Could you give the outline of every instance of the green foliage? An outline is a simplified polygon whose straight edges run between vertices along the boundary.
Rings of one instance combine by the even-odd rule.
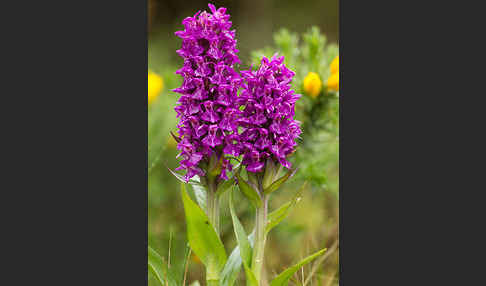
[[[245,231],[238,218],[236,215],[233,203],[233,192],[230,192],[230,196],[229,201],[231,215],[233,223],[233,227],[240,251],[241,258],[245,266],[250,266],[251,260],[251,249],[249,241]]]
[[[247,280],[248,283],[246,284],[249,286],[257,286],[259,285],[254,273],[253,272],[248,265],[244,264],[244,267]]]
[[[283,220],[287,216],[289,212],[301,198],[302,193],[306,186],[306,182],[301,188],[297,191],[292,200],[286,203],[274,211],[269,214],[268,218],[268,222],[266,226],[266,232],[268,233]]]
[[[298,170],[296,169],[291,169],[287,171],[287,173],[280,178],[273,182],[269,187],[264,189],[264,194],[268,195],[272,193],[281,187],[283,183],[284,183]]]
[[[221,274],[221,286],[233,286],[237,279],[239,273],[241,269],[242,260],[239,246],[236,246],[230,255],[224,268]],[[248,236],[248,240],[250,244],[250,247],[253,247],[254,240],[254,236],[255,232],[254,231]]]
[[[262,205],[262,201],[258,192],[255,185],[243,179],[239,173],[239,171],[236,171],[236,174],[238,181],[239,188],[243,194],[247,197],[256,208],[260,207]]]
[[[183,203],[186,216],[187,232],[188,240],[192,250],[199,257],[206,267],[214,267],[214,271],[220,272],[223,268],[227,259],[226,253],[223,245],[213,226],[212,226],[203,210],[195,203],[191,199],[187,193],[184,183],[181,183],[181,190]]]
[[[264,190],[268,188],[274,181],[277,174],[277,167],[273,161],[274,160],[268,159],[267,159],[265,167],[265,170],[262,182],[262,185]]]
[[[148,269],[156,278],[160,285],[165,286],[167,281],[167,286],[178,286],[178,283],[175,278],[173,273],[170,270],[167,265],[159,254],[148,245]]]
[[[206,213],[207,195],[207,190],[203,185],[199,184],[190,184],[191,188],[192,187],[196,200],[198,204],[205,213]]]
[[[275,278],[271,281],[270,286],[287,286],[289,280],[293,274],[301,268],[301,267],[310,262],[321,255],[327,250],[323,249],[305,258],[293,266],[288,268],[281,273]]]
[[[148,107],[152,110],[149,112],[148,123],[148,160],[149,172],[151,172],[156,165],[156,164],[160,163],[160,158],[167,145],[168,136],[171,126],[170,122],[165,121],[166,114],[169,113],[168,107],[171,101],[170,98],[161,95]]]

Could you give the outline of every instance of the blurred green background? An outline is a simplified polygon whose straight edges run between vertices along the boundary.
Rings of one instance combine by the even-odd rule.
[[[323,258],[307,266],[293,278],[290,285],[326,285],[339,285],[338,267],[339,173],[339,101],[336,93],[328,93],[325,87],[317,98],[307,96],[303,88],[303,80],[309,71],[318,73],[324,85],[329,75],[329,64],[338,53],[338,0],[321,1],[311,0],[294,1],[286,0],[248,1],[210,1],[218,7],[223,6],[228,9],[236,33],[242,66],[238,70],[248,67],[250,63],[258,63],[261,55],[272,56],[276,51],[286,56],[286,64],[297,73],[292,87],[299,93],[304,94],[296,106],[296,118],[302,122],[303,134],[296,153],[291,159],[294,166],[299,167],[299,171],[284,188],[274,195],[270,203],[270,209],[275,209],[293,196],[295,192],[304,182],[308,182],[301,199],[287,219],[269,234],[266,251],[266,276],[270,278],[295,262],[322,247],[328,247],[329,251]],[[149,244],[167,260],[182,276],[187,244],[184,213],[178,180],[167,172],[166,165],[174,170],[178,165],[175,142],[169,137],[169,131],[176,131],[177,118],[174,109],[178,96],[170,90],[181,85],[183,79],[174,73],[182,64],[182,59],[174,52],[180,48],[181,40],[174,36],[174,32],[183,29],[181,22],[185,17],[194,15],[198,10],[207,10],[208,1],[167,1],[149,0],[148,27],[148,68],[163,79],[163,88],[159,95],[149,106],[148,130],[149,176],[148,206],[149,226]],[[228,254],[236,244],[229,215],[227,196],[223,196],[221,213],[222,217],[222,238]],[[238,214],[248,233],[253,227],[253,219],[250,204],[238,193],[236,197],[241,203],[237,206]],[[204,268],[193,255],[190,260],[187,276],[187,285],[197,280],[204,284]],[[237,285],[244,285],[244,276],[243,272]],[[155,285],[153,278],[149,276],[149,285]]]

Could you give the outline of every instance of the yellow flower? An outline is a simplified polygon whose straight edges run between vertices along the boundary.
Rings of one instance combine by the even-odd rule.
[[[322,89],[322,82],[318,74],[317,74],[313,72],[309,72],[307,76],[305,78],[303,83],[304,85],[304,91],[308,94],[313,98],[315,98],[318,96]]]
[[[331,74],[339,73],[339,56],[337,56],[331,63],[330,68]]]
[[[335,90],[333,91],[339,91],[339,56],[337,56],[332,62],[330,66],[331,76],[328,78],[327,83],[327,87],[329,91]]]
[[[331,75],[328,80],[327,83],[328,90],[340,91],[339,90],[339,73],[335,73]]]
[[[161,91],[163,87],[163,82],[162,78],[158,75],[154,73],[149,71],[148,74],[148,104],[150,104],[157,98]]]

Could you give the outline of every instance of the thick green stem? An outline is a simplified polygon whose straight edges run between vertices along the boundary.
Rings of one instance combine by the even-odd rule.
[[[217,268],[216,270],[216,264],[211,262],[211,263],[208,264],[206,268],[206,286],[219,286],[219,281],[220,277],[219,276],[219,272]]]
[[[267,222],[267,214],[268,198],[265,196],[263,196],[263,202],[262,206],[256,209],[255,232],[255,238],[253,251],[252,258],[252,262],[251,269],[254,274],[257,281],[260,286],[263,285],[261,278],[261,273],[263,268],[264,256],[264,251],[266,239],[266,235],[265,231]]]
[[[210,222],[213,226],[214,228],[219,237],[219,199],[217,195],[216,194],[216,187],[211,182],[208,187],[207,198],[207,214]]]
[[[207,193],[207,215],[210,223],[214,228],[219,237],[219,199],[216,193],[216,187],[214,182],[209,182]],[[209,262],[206,266],[206,276],[207,286],[219,286],[219,273],[215,262]]]

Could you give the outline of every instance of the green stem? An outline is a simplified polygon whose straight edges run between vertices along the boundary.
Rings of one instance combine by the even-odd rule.
[[[215,229],[215,230],[219,237],[219,199],[216,194],[216,188],[214,184],[210,183],[208,187],[207,198],[207,213],[209,220],[211,224]]]
[[[263,285],[261,277],[261,273],[263,268],[264,256],[264,251],[266,239],[266,233],[265,233],[267,221],[268,198],[264,194],[263,199],[263,205],[256,209],[255,232],[255,239],[252,257],[252,262],[251,269],[254,274],[257,281],[260,286]]]
[[[214,183],[210,181],[208,186],[207,195],[207,215],[210,223],[214,228],[218,236],[220,235],[219,232],[219,199],[216,193],[216,187]],[[217,266],[215,262],[209,262],[206,268],[206,276],[207,286],[219,286],[219,273],[217,269]]]

